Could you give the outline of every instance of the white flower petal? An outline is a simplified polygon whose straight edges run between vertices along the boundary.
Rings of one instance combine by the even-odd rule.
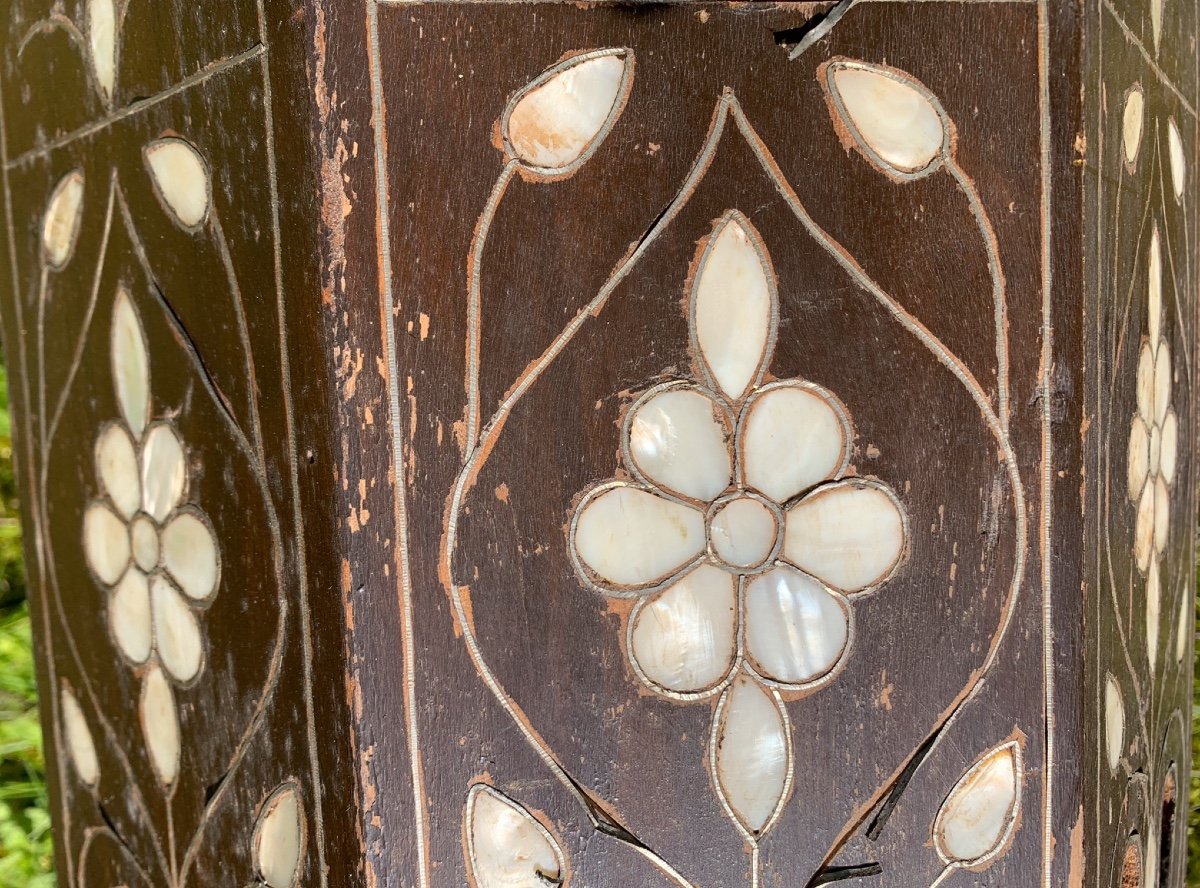
[[[122,413],[135,438],[140,438],[148,420],[149,410],[149,362],[144,333],[138,313],[123,285],[118,288],[115,301],[111,337],[111,361],[115,389]]]
[[[1168,126],[1168,146],[1172,185],[1176,199],[1182,199],[1186,186],[1186,160],[1185,151],[1179,129],[1174,119],[1170,119]]]
[[[135,445],[125,428],[113,422],[103,429],[97,441],[95,458],[97,474],[102,487],[124,518],[131,519],[141,506],[141,487]]]
[[[181,503],[186,480],[186,464],[182,445],[172,427],[166,424],[157,424],[150,429],[145,438],[142,450],[141,464],[143,500],[142,508],[158,522],[162,522],[173,509]]]
[[[128,530],[124,522],[106,505],[94,503],[85,510],[83,522],[83,540],[85,556],[90,569],[103,584],[110,586],[117,582],[125,571],[130,559],[130,548]]]
[[[578,515],[574,536],[575,549],[582,563],[604,581],[621,586],[642,586],[660,581],[701,554],[705,548],[704,517],[698,510],[666,499],[639,488],[616,486],[601,490],[583,504]]]
[[[1140,85],[1135,85],[1129,92],[1126,97],[1123,113],[1122,129],[1123,139],[1123,149],[1126,162],[1131,165],[1136,161],[1140,146],[1144,123],[1144,97]]]
[[[42,247],[45,260],[50,267],[60,270],[67,264],[75,247],[82,219],[84,180],[83,171],[76,169],[63,176],[56,185],[49,199],[42,223]]]
[[[81,707],[73,693],[64,686],[61,693],[62,713],[62,727],[66,748],[76,773],[81,781],[87,786],[94,787],[99,779],[100,768],[93,737]]]
[[[727,441],[729,430],[720,408],[706,395],[692,388],[675,387],[652,394],[633,408],[626,430],[630,456],[637,470],[653,484],[682,496],[705,502],[713,499],[728,487],[732,472],[731,458]]]
[[[1158,557],[1152,556],[1146,582],[1146,597],[1145,606],[1147,653],[1151,671],[1156,669],[1161,617],[1161,584],[1159,562]]]
[[[774,501],[781,503],[823,481],[833,478],[843,467],[848,454],[850,435],[849,425],[842,411],[834,405],[828,394],[814,386],[789,383],[768,388],[757,395],[747,409],[739,430],[739,446],[746,483]]]
[[[173,784],[178,774],[181,751],[179,723],[172,689],[162,670],[156,665],[151,667],[144,677],[139,703],[139,712],[148,755],[152,766],[160,782],[165,786]]]
[[[736,653],[737,596],[735,576],[706,563],[638,606],[631,619],[630,654],[642,674],[655,686],[672,692],[689,693],[705,691],[717,685],[728,675]]]
[[[149,657],[152,647],[151,605],[147,577],[140,570],[132,569],[127,571],[110,595],[108,601],[108,620],[113,639],[123,654],[135,665],[140,665]]]
[[[177,515],[163,528],[160,539],[164,566],[181,590],[194,600],[200,601],[209,598],[216,590],[219,572],[218,548],[211,529],[196,515],[188,511]]]
[[[1128,492],[1130,500],[1135,500],[1143,489],[1150,472],[1150,436],[1147,431],[1146,425],[1139,415],[1135,415],[1132,424],[1128,449],[1127,469]]]
[[[106,105],[111,103],[115,83],[116,63],[116,12],[113,0],[88,0],[87,13],[87,35],[90,60],[98,89]]]
[[[966,866],[979,863],[1001,849],[1010,834],[1018,813],[1020,798],[1018,790],[1023,770],[1018,747],[1015,743],[1009,743],[986,754],[967,771],[953,788],[941,808],[935,822],[934,833],[937,849],[944,860]]]
[[[774,550],[779,532],[779,522],[775,512],[759,499],[745,494],[732,498],[717,506],[712,514],[709,527],[710,541],[713,553],[724,563],[735,568],[754,568],[765,562]]]
[[[534,888],[562,884],[566,863],[560,845],[549,832],[521,806],[489,786],[477,784],[470,789],[467,805],[467,838],[468,856],[473,882],[479,888]]]
[[[779,567],[749,582],[746,599],[746,640],[747,652],[758,672],[766,677],[788,684],[805,684],[824,676],[834,667],[846,649],[849,640],[850,620],[848,606],[842,598],[788,567]]]
[[[713,740],[716,784],[738,822],[751,835],[761,835],[771,826],[788,787],[791,767],[791,746],[785,717],[777,698],[756,682],[741,675],[725,692],[719,705]]]
[[[1169,538],[1170,524],[1170,493],[1163,478],[1159,476],[1155,481],[1155,492],[1154,499],[1155,505],[1154,528],[1154,549],[1161,554],[1165,549]]]
[[[253,849],[256,873],[267,888],[292,888],[298,880],[304,841],[304,825],[298,790],[293,784],[285,784],[275,790],[264,804],[255,826]]]
[[[554,172],[565,171],[597,148],[609,124],[619,111],[627,74],[628,52],[624,50],[610,50],[599,54],[586,54],[553,68],[535,80],[514,98],[504,119],[505,137],[514,155],[529,166]]]
[[[1155,52],[1157,53],[1160,47],[1164,6],[1164,0],[1150,0],[1150,13],[1152,33]],[[1146,888],[1153,888],[1148,883]]]
[[[1148,570],[1151,553],[1154,547],[1155,525],[1155,505],[1154,482],[1152,478],[1147,483],[1138,500],[1135,522],[1134,553],[1139,570],[1144,573]]]
[[[1161,439],[1159,464],[1161,472],[1168,484],[1173,484],[1177,467],[1178,445],[1178,419],[1174,411],[1168,411],[1161,428]]]
[[[150,581],[155,645],[164,668],[173,678],[182,683],[188,682],[199,673],[203,660],[203,644],[197,619],[191,608],[168,580],[160,575]]]
[[[692,321],[696,343],[705,366],[718,387],[731,400],[738,400],[756,379],[767,360],[776,298],[774,276],[760,239],[746,218],[739,213],[729,212],[718,221],[701,257],[692,293]]]
[[[1151,240],[1148,255],[1148,333],[1149,341],[1153,347],[1159,343],[1163,310],[1163,271],[1160,238],[1157,223],[1152,228]]]
[[[208,166],[195,147],[181,138],[171,137],[150,142],[144,149],[144,159],[162,202],[180,224],[189,229],[195,229],[203,223],[208,215],[210,203],[210,190]]]
[[[1149,454],[1149,470],[1148,474],[1156,474],[1160,471],[1161,461],[1162,431],[1160,425],[1155,425],[1152,430],[1150,435]]]
[[[947,141],[947,132],[939,111],[928,92],[905,73],[859,62],[834,62],[829,66],[828,83],[834,98],[834,107],[858,147],[872,162],[891,175],[909,175],[927,170],[943,155]]]
[[[1155,361],[1154,401],[1154,416],[1157,423],[1163,422],[1170,405],[1173,370],[1170,348],[1166,340],[1162,340],[1159,345]]]
[[[1105,699],[1105,723],[1107,759],[1111,770],[1115,771],[1118,767],[1124,748],[1125,717],[1123,700],[1120,688],[1114,679],[1110,676],[1106,680]]]
[[[785,524],[784,556],[798,567],[841,591],[852,593],[872,586],[884,580],[898,564],[905,545],[905,524],[899,505],[891,494],[878,486],[847,480],[827,486],[806,497],[788,511]]]

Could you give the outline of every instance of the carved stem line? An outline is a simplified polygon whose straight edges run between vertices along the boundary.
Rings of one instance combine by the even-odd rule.
[[[466,387],[467,403],[464,451],[468,453],[476,446],[479,427],[480,399],[480,367],[482,292],[481,279],[483,258],[490,229],[501,202],[520,164],[514,157],[504,165],[495,183],[476,226],[468,255],[467,266],[468,289],[466,365]]]
[[[260,43],[242,52],[211,64],[151,97],[134,102],[119,110],[98,119],[58,138],[49,141],[5,162],[5,169],[13,169],[38,158],[47,156],[71,143],[95,134],[122,120],[132,117],[216,76],[259,56],[266,50]]]
[[[44,455],[46,444],[46,385],[45,362],[45,309],[48,293],[49,267],[43,259],[41,266],[37,296],[36,332],[38,391],[38,400],[39,445]]]
[[[377,0],[367,0],[368,54],[371,89],[378,243],[377,255],[381,319],[387,364],[388,407],[392,441],[392,478],[397,539],[396,552],[398,603],[402,624],[405,721],[413,802],[419,888],[430,888],[427,809],[416,696],[415,631],[413,612],[404,473],[404,438],[402,433],[391,261],[390,218],[387,167],[386,122],[383,95]]]
[[[998,238],[974,182],[957,163],[952,155],[945,160],[944,166],[967,199],[981,238],[986,248],[994,308],[995,343],[997,364],[998,416],[1004,434],[1009,434],[1010,412],[1009,406],[1010,386],[1006,281],[999,255]]]
[[[959,868],[952,864],[946,866],[930,885],[930,888],[939,888],[947,881],[951,874]]]
[[[233,784],[232,776],[245,758],[252,739],[262,725],[268,704],[276,688],[284,651],[288,608],[282,568],[282,539],[278,516],[263,473],[257,469],[253,473],[266,516],[272,544],[278,613],[275,642],[260,699],[229,760],[220,786],[206,805],[199,826],[190,841],[181,865],[179,884],[184,887],[213,812]],[[159,290],[149,259],[135,225],[122,190],[118,184],[117,196],[119,208],[135,254],[151,284],[149,289],[160,306],[168,323],[185,344],[185,351],[196,375],[225,420],[228,430],[238,447],[254,463],[254,449],[234,418],[225,408],[189,334],[179,321],[164,294]]]
[[[630,249],[592,300],[580,310],[510,391],[486,425],[479,442],[471,447],[462,469],[457,477],[449,500],[441,556],[441,574],[451,599],[456,619],[472,661],[486,686],[548,768],[583,808],[594,827],[598,822],[592,806],[597,802],[587,797],[581,786],[569,776],[548,745],[531,726],[523,711],[502,686],[483,655],[464,598],[464,589],[453,581],[453,558],[456,551],[458,520],[465,494],[471,488],[491,453],[508,417],[518,402],[566,347],[589,318],[598,314],[611,294],[653,243],[675,218],[709,168],[727,121],[733,93],[725,93],[719,102],[707,137],[682,186],[653,227]],[[642,848],[640,852],[680,885],[690,888],[689,883],[650,850]]]
[[[266,464],[258,396],[258,383],[243,296],[215,202],[210,206],[210,232],[219,252],[226,277],[242,349],[247,391],[246,395],[251,431],[258,468],[265,473]]]
[[[1013,492],[1013,506],[1016,528],[1013,577],[1005,603],[1000,626],[994,635],[985,660],[962,695],[948,709],[928,736],[940,733],[934,747],[945,737],[945,730],[968,703],[978,694],[998,656],[999,648],[1010,627],[1024,574],[1028,532],[1024,492],[1015,455],[1010,441],[985,392],[967,367],[930,331],[875,282],[844,247],[815,222],[783,174],[773,156],[734,98],[731,110],[737,125],[765,171],[771,178],[790,209],[809,234],[854,280],[877,300],[901,326],[914,335],[960,382],[976,403],[999,448]],[[839,848],[880,800],[898,775],[900,770],[871,799],[862,809],[863,813],[849,823],[835,841],[823,863],[827,866]]]
[[[39,35],[52,33],[57,30],[63,30],[81,55],[81,59],[86,59],[86,41],[83,35],[71,19],[61,13],[55,12],[36,22],[28,28],[19,41],[17,48],[17,58],[20,60],[25,50],[34,38]]]
[[[270,73],[270,49],[260,55],[262,69],[265,147],[267,157],[271,228],[273,241],[272,260],[278,328],[280,371],[292,505],[292,531],[295,543],[296,577],[303,657],[304,699],[307,724],[306,736],[309,748],[312,813],[315,827],[317,860],[321,887],[328,884],[328,874],[325,859],[325,841],[321,775],[319,765],[313,695],[313,660],[311,619],[309,603],[306,545],[302,515],[299,474],[290,365],[287,343],[288,330],[282,267],[282,239],[273,110],[273,94]],[[257,0],[260,44],[268,46],[267,20],[264,0]]]

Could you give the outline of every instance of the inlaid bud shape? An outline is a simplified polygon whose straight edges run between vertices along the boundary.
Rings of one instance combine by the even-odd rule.
[[[1023,765],[1019,745],[1014,741],[991,750],[978,760],[959,780],[943,803],[933,826],[935,846],[940,856],[948,863],[963,866],[974,866],[986,862],[1002,851],[1010,836],[1019,811]]]
[[[821,76],[825,83],[835,124],[844,128],[851,144],[875,166],[891,178],[901,180],[923,177],[936,170],[949,155],[952,143],[952,128],[940,103],[930,91],[905,72],[883,66],[848,60],[833,60],[822,69]]]
[[[195,147],[183,139],[170,137],[151,142],[144,148],[144,159],[161,200],[165,207],[185,229],[197,229],[207,217],[211,201],[208,166]]]
[[[62,269],[70,259],[78,236],[82,214],[84,178],[82,171],[73,170],[62,177],[56,185],[48,201],[42,224],[42,249],[45,262],[54,269]]]
[[[600,145],[622,109],[632,75],[633,54],[627,49],[608,49],[578,55],[550,68],[512,98],[502,120],[503,137],[512,156],[526,166],[552,174],[564,174],[572,171],[588,159]]]
[[[293,784],[285,783],[276,789],[263,804],[254,830],[253,851],[256,874],[268,888],[290,888],[296,884],[299,872],[304,840],[304,825],[298,789]]]
[[[543,888],[567,884],[567,863],[560,845],[547,829],[519,804],[486,784],[475,784],[468,792],[464,825],[470,868],[477,888]]]

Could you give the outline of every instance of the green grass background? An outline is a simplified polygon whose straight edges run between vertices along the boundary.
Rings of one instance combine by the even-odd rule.
[[[48,799],[45,786],[45,767],[38,714],[32,644],[21,549],[18,505],[12,461],[12,444],[5,368],[0,364],[0,888],[51,888],[55,885]],[[1200,776],[1194,770],[1190,787],[1188,886],[1200,886]],[[1200,690],[1193,696],[1193,762],[1200,762]]]

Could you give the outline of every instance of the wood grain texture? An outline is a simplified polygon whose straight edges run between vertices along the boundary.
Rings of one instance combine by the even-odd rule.
[[[1192,602],[1196,335],[1197,4],[1142,2],[857,2],[821,23],[828,3],[302,2],[117,4],[114,88],[100,89],[93,6],[19,0],[0,53],[0,110],[11,283],[0,305],[12,378],[63,884],[271,884],[288,860],[263,860],[261,814],[290,790],[301,802],[300,885],[885,886],[1117,886],[1129,843],[1140,849],[1143,885],[1182,886],[1185,825],[1162,798],[1187,786]],[[844,461],[763,508],[781,523],[837,488],[875,491],[899,519],[897,556],[855,585],[810,564],[808,577],[847,612],[845,647],[824,672],[786,683],[754,659],[749,595],[758,572],[798,570],[795,548],[734,572],[734,651],[726,677],[693,691],[656,686],[633,651],[631,624],[691,566],[641,590],[608,581],[580,552],[581,517],[608,490],[635,490],[703,511],[747,488],[745,429],[764,394],[789,386],[813,393],[851,430]],[[205,656],[197,678],[170,682],[180,727],[181,775],[166,788],[150,763],[139,697],[167,647],[130,666],[110,628],[114,596],[82,542],[85,511],[113,496],[95,467],[96,438],[127,411],[113,382],[111,328],[124,291],[145,334],[152,420],[170,425],[186,448],[184,506],[207,521],[221,558],[218,591],[195,609]],[[727,418],[732,478],[716,497],[677,497],[638,466],[626,437],[635,408],[663,386],[704,393]],[[732,220],[762,269],[767,324],[746,391],[721,394],[712,335],[698,333],[697,297],[716,236]],[[729,718],[744,688],[765,705],[784,757],[759,821],[744,816]],[[835,81],[843,69],[869,73],[927,110],[927,154],[910,169]],[[143,156],[146,144],[181,138],[203,162],[202,222],[182,228]],[[614,78],[602,105],[572,120],[513,111],[522,98],[599,58]],[[1130,439],[1137,415],[1161,443],[1144,475],[1166,489],[1161,539],[1140,559],[1135,543],[1146,478],[1130,481]],[[46,202],[72,172],[83,175],[81,222],[62,263],[43,245]],[[1000,781],[994,832],[968,856],[952,822],[985,773]],[[1138,407],[1138,360],[1162,340],[1165,408]],[[75,698],[99,754],[96,782],[61,728]],[[1111,768],[1106,690],[1112,678],[1126,716]],[[1123,143],[1129,90],[1141,101],[1136,157]],[[1158,231],[1163,314],[1152,309],[1150,243]],[[1147,631],[1151,558],[1161,583],[1158,632]],[[1169,414],[1178,444],[1173,472],[1160,458]]]

